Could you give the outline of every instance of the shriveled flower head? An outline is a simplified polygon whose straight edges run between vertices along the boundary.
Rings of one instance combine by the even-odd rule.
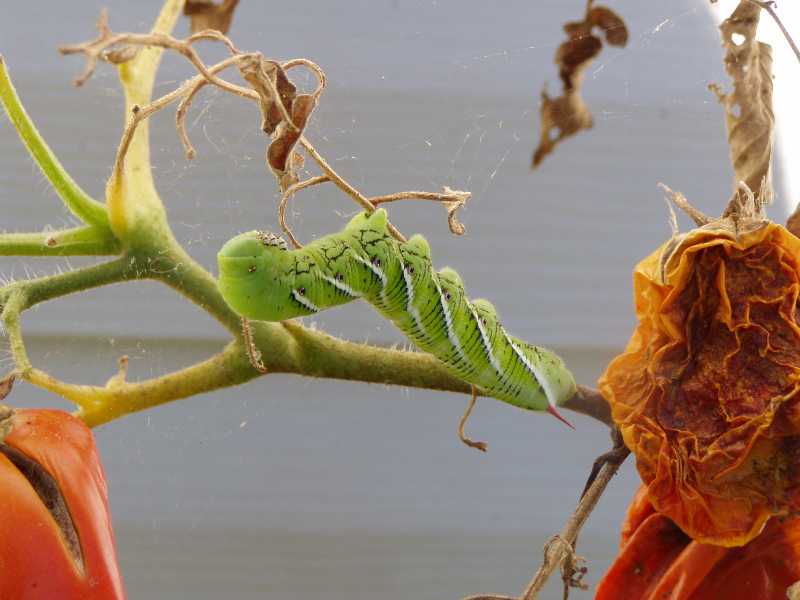
[[[601,390],[610,403],[614,419],[637,460],[637,466],[652,504],[695,540],[726,546],[741,546],[757,536],[770,516],[789,514],[800,510],[800,326],[798,322],[798,295],[800,291],[800,240],[782,227],[762,218],[735,220],[726,217],[672,239],[635,267],[634,292],[639,323],[624,353],[614,359],[600,381]]]

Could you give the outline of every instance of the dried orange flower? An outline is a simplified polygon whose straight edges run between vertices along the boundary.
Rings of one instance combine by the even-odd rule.
[[[742,546],[757,536],[771,516],[789,514],[800,510],[800,404],[797,393],[800,383],[800,327],[798,323],[798,296],[800,292],[800,240],[779,225],[760,219],[737,221],[728,217],[672,239],[636,266],[634,274],[635,301],[639,323],[624,353],[613,360],[600,381],[601,390],[610,403],[613,417],[634,455],[650,501],[694,540],[725,546]]]
[[[648,500],[645,488],[641,488],[634,498],[622,527],[622,539],[619,555],[598,584],[595,600],[759,600],[786,600],[788,588],[800,579],[800,518],[772,519],[758,537],[743,547],[727,548],[694,542],[667,517],[655,511]]]

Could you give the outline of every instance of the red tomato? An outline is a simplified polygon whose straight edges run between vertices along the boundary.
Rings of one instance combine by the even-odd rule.
[[[80,420],[63,411],[38,409],[30,410],[20,409],[12,417],[12,428],[0,445],[0,599],[29,600],[110,600],[125,599],[125,594],[116,558],[104,476],[91,430]]]
[[[622,527],[622,543],[619,555],[598,585],[595,600],[787,600],[786,589],[800,579],[800,517],[770,519],[763,530],[751,541],[742,547],[730,548],[700,543],[691,539],[668,517],[655,511],[647,498],[646,489],[644,485],[635,496]]]

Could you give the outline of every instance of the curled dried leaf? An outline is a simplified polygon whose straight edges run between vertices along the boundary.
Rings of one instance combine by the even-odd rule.
[[[298,181],[296,173],[303,165],[303,157],[292,151],[303,131],[316,105],[316,98],[311,95],[298,95],[292,104],[291,111],[291,117],[294,128],[284,122],[280,122],[273,135],[273,140],[267,150],[267,161],[272,171],[281,181],[281,188],[285,189]]]
[[[254,55],[253,57],[241,63],[239,69],[243,77],[260,96],[260,108],[262,115],[262,130],[269,134],[273,133],[281,121],[285,120],[296,96],[296,87],[292,84],[281,65],[277,62],[265,59],[259,55]],[[280,97],[280,101],[276,101],[276,97]]]
[[[537,167],[547,155],[551,153],[558,143],[582,130],[592,128],[593,124],[592,114],[577,90],[572,90],[559,97],[552,99],[544,89],[541,95],[540,117],[541,131],[539,144],[534,153],[532,167]]]
[[[569,38],[557,50],[555,58],[563,88],[563,96],[551,98],[544,87],[541,93],[540,118],[540,142],[533,154],[532,168],[536,168],[543,160],[564,139],[593,126],[593,118],[588,107],[580,95],[580,90],[584,72],[602,49],[602,40],[593,33],[593,29],[598,28],[602,30],[607,42],[612,45],[623,46],[627,43],[628,35],[627,27],[621,17],[609,8],[602,6],[592,6],[590,1],[584,20],[564,23],[563,29]]]
[[[726,71],[733,80],[733,91],[727,94],[715,85],[709,86],[724,106],[726,114],[726,125],[731,159],[735,173],[734,187],[739,188],[739,182],[744,182],[748,188],[757,192],[760,202],[769,203],[773,197],[771,174],[774,116],[772,108],[772,59],[771,46],[755,40],[761,7],[746,0],[742,0],[736,9],[720,26],[722,44],[726,52],[724,60]]]
[[[211,0],[188,0],[184,6],[184,15],[190,17],[190,28],[193,33],[205,30],[211,29],[219,31],[224,34],[229,31],[233,16],[239,0],[223,0],[220,4],[216,4]]]
[[[296,88],[288,78],[284,69],[279,63],[265,59],[259,55],[254,55],[251,59],[243,62],[239,67],[241,74],[258,94],[260,99],[259,103],[262,115],[262,130],[271,135],[272,141],[267,150],[267,163],[279,181],[282,189],[286,189],[298,181],[296,170],[302,166],[301,162],[294,159],[295,154],[293,150],[303,131],[316,105],[317,95],[297,94]]]
[[[598,27],[604,31],[606,42],[611,45],[620,46],[625,46],[628,40],[628,31],[623,19],[612,10],[603,6],[597,6],[590,9],[587,16],[587,20],[594,26]]]
[[[0,380],[0,401],[4,400],[10,393],[13,387],[14,381],[15,383],[16,373],[12,372]]]

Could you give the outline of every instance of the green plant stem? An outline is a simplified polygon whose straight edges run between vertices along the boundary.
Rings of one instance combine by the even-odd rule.
[[[65,230],[47,231],[32,233],[16,233],[0,234],[0,256],[87,256],[91,255],[102,256],[119,254],[121,247],[119,242],[111,233],[109,229],[104,231],[91,226],[85,226]]]
[[[123,257],[112,261],[60,274],[11,283],[0,289],[0,308],[4,324],[10,341],[11,349],[17,368],[23,376],[31,367],[25,349],[20,320],[20,316],[23,311],[39,303],[55,298],[120,281],[126,278],[127,262]]]
[[[108,230],[109,224],[105,206],[93,199],[71,178],[42,137],[25,110],[10,79],[3,57],[0,54],[0,101],[29,153],[39,168],[72,213],[84,222]]]

